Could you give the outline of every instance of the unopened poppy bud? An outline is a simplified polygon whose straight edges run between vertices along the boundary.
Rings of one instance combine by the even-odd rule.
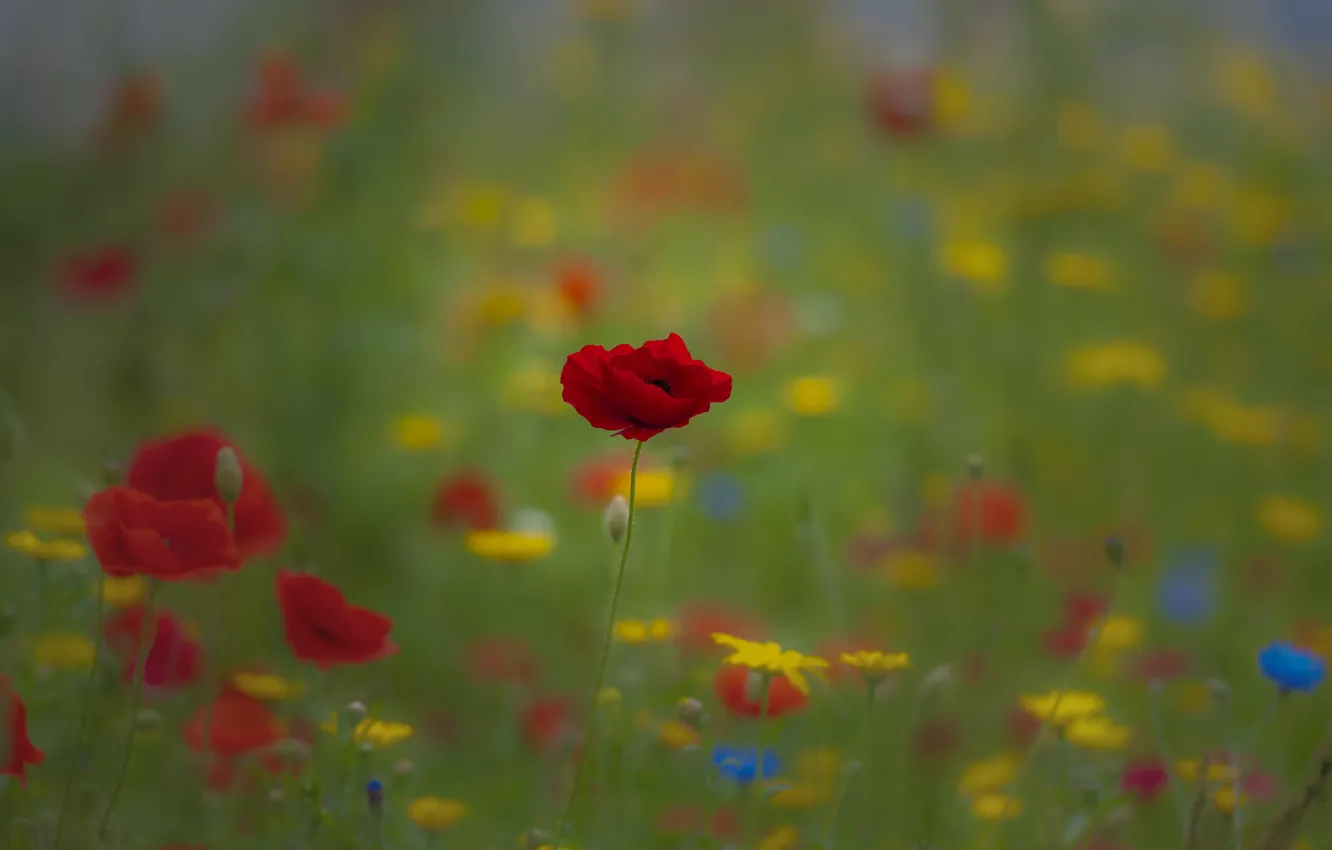
[[[706,723],[708,718],[702,703],[697,699],[685,697],[679,700],[676,711],[677,717],[680,721],[698,730]]]
[[[269,791],[268,798],[269,802],[275,804],[281,804],[285,799],[285,793],[284,789],[279,787],[280,788],[274,788]]]
[[[620,690],[612,686],[608,686],[602,688],[597,697],[598,704],[606,711],[611,712],[618,710],[622,703],[623,699]]]
[[[744,690],[746,701],[756,704],[761,704],[764,689],[767,683],[767,677],[763,674],[752,670],[748,672]]]
[[[920,688],[920,695],[923,700],[933,699],[952,683],[953,675],[951,666],[947,664],[942,664],[932,670],[923,679]]]
[[[983,476],[984,468],[984,460],[982,455],[978,453],[972,453],[966,457],[966,464],[970,478],[974,480],[978,480]]]
[[[114,487],[120,485],[124,478],[124,466],[119,462],[112,461],[103,465],[102,470],[102,479],[106,487]]]
[[[672,453],[672,466],[677,470],[681,469],[689,462],[691,454],[689,448],[685,446],[676,446]]]
[[[1112,564],[1116,568],[1122,568],[1124,561],[1125,549],[1122,537],[1118,535],[1112,535],[1107,540],[1105,544],[1105,550],[1108,557]]]
[[[1216,704],[1224,704],[1228,702],[1231,696],[1231,689],[1227,682],[1219,678],[1214,677],[1207,680],[1206,685],[1209,694]]]
[[[538,829],[531,829],[524,834],[522,844],[529,850],[537,850],[541,847],[552,844],[552,840],[548,832]]]
[[[394,774],[398,776],[406,776],[411,774],[414,769],[414,765],[412,761],[408,759],[400,759],[395,764],[393,768]]]
[[[362,757],[367,757],[373,750],[373,744],[368,741],[364,741],[357,745],[357,750]]]
[[[366,716],[369,711],[363,702],[357,700],[348,704],[345,709],[347,714],[359,718]]]
[[[226,504],[234,504],[240,496],[244,481],[243,472],[234,448],[225,445],[217,453],[215,469],[215,485],[219,498]]]
[[[135,721],[135,727],[138,732],[151,732],[157,730],[162,724],[162,718],[160,714],[154,710],[149,708],[139,708],[136,714]]]
[[[617,544],[622,542],[627,533],[629,522],[629,504],[623,495],[617,494],[605,507],[602,518],[603,530],[612,543]]]

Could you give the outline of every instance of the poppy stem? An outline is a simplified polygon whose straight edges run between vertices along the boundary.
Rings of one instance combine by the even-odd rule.
[[[221,651],[225,621],[224,604],[224,591],[219,587],[213,595],[212,615],[209,627],[211,633],[208,637],[213,641],[217,668],[225,670],[224,661]],[[207,701],[204,708],[202,736],[202,748],[205,763],[202,774],[203,792],[207,792],[210,770],[210,749],[214,701],[206,694]],[[234,504],[229,502],[226,506],[226,516],[228,532],[234,536],[235,525],[234,518]],[[206,678],[201,678],[206,687],[212,687],[212,683]],[[227,581],[225,575],[217,577],[219,583]],[[207,807],[205,818],[211,813],[212,807]]]
[[[1162,687],[1156,681],[1149,687],[1150,715],[1152,730],[1159,757],[1167,767],[1167,782],[1180,820],[1181,838],[1187,838],[1188,828],[1188,806],[1184,791],[1176,774],[1175,763],[1166,738],[1161,706]]]
[[[95,611],[94,644],[92,660],[86,686],[86,692],[73,746],[73,753],[66,780],[52,842],[52,850],[59,850],[63,826],[80,760],[91,708],[96,692],[96,681],[100,663],[104,623],[105,601],[103,579],[100,572],[97,581],[97,601]]]
[[[123,757],[118,777],[109,797],[107,806],[100,823],[98,834],[100,842],[105,843],[108,837],[112,818],[125,782],[133,750],[134,740],[138,723],[138,713],[146,671],[146,661],[152,645],[156,638],[155,599],[161,583],[156,579],[150,579],[150,587],[140,631],[136,665],[133,682],[128,729]]]
[[[555,846],[560,846],[562,834],[582,786],[587,755],[598,715],[598,700],[602,690],[612,642],[617,610],[633,534],[636,499],[636,482],[643,442],[639,440],[636,445],[630,472],[629,487],[628,514],[625,535],[603,641],[598,669],[587,712],[587,725],[584,742],[579,755],[572,788],[555,828],[552,841]]]
[[[762,677],[762,683],[759,698],[759,711],[756,749],[755,772],[753,781],[749,788],[748,810],[745,821],[745,835],[741,846],[757,846],[762,810],[766,732],[768,727],[764,724],[769,714],[772,678],[772,674],[764,673]]]

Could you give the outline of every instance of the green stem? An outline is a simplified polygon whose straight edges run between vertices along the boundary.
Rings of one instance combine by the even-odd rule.
[[[760,832],[763,791],[766,722],[769,713],[772,675],[763,673],[759,702],[760,710],[758,720],[759,724],[756,747],[755,776],[749,790],[749,810],[746,818],[744,839],[742,846],[757,846],[758,837]]]
[[[1150,690],[1150,712],[1153,735],[1158,753],[1164,764],[1168,766],[1167,777],[1174,804],[1180,820],[1181,838],[1186,838],[1188,829],[1188,807],[1184,792],[1174,769],[1175,761],[1167,743],[1161,709],[1161,688],[1154,683]]]
[[[209,627],[217,669],[227,672],[223,654],[223,633],[225,622],[225,586],[226,576],[218,576],[219,586],[213,595],[212,615]],[[214,701],[209,693],[205,693],[207,700],[204,710],[202,737],[202,749],[204,754],[203,791],[207,792],[210,767],[210,748]],[[234,518],[234,504],[229,503],[225,506],[228,531],[234,536],[235,523]],[[206,807],[205,817],[209,817],[212,807]],[[201,794],[200,801],[206,796]],[[210,682],[205,687],[211,687]]]
[[[872,720],[876,688],[883,680],[881,678],[874,682],[866,680],[867,697],[862,721],[860,751],[864,760],[864,768],[868,774],[870,755]],[[853,772],[848,768],[841,779],[839,788],[827,815],[824,826],[824,841],[829,846],[835,846],[835,833],[837,818],[853,777]]]
[[[103,579],[99,571],[97,581],[96,592],[97,600],[95,612],[94,651],[86,687],[87,689],[73,746],[74,755],[68,772],[55,828],[52,844],[53,850],[59,850],[63,826],[68,808],[89,719],[91,707],[96,693],[96,682],[101,656],[105,605]]]
[[[161,583],[152,578],[141,631],[133,682],[128,729],[121,767],[99,827],[99,838],[104,844],[108,837],[111,821],[126,779],[132,754],[140,704],[147,657],[156,636],[155,601]]]
[[[598,669],[587,712],[587,727],[584,744],[580,753],[571,791],[559,818],[553,836],[553,844],[560,846],[561,836],[582,787],[589,743],[591,742],[598,714],[598,701],[603,685],[613,638],[614,626],[633,534],[636,496],[636,481],[643,441],[637,441],[630,472],[628,517],[623,548],[621,554],[601,651]]]

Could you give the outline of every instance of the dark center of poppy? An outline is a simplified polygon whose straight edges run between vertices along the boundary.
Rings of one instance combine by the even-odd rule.
[[[668,381],[658,378],[653,379],[647,379],[645,383],[658,387],[664,391],[669,395],[671,394],[671,387]]]

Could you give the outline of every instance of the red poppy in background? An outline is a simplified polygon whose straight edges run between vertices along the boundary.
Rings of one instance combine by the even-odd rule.
[[[276,592],[283,619],[286,641],[297,657],[325,669],[338,664],[358,664],[376,660],[395,653],[396,647],[388,636],[394,625],[391,618],[365,608],[349,604],[339,588],[313,575],[294,573],[280,568],[276,578]]]
[[[252,128],[269,129],[282,126],[307,125],[322,129],[332,129],[343,123],[346,116],[345,104],[340,96],[326,92],[312,92],[307,88],[299,68],[292,58],[284,55],[274,54],[261,59],[258,70],[258,85],[254,97],[247,108],[247,119]]]
[[[241,557],[246,558],[270,553],[281,547],[287,534],[286,521],[272,494],[264,475],[244,457],[234,442],[219,432],[205,429],[187,432],[140,445],[131,461],[126,474],[126,485],[163,501],[209,499],[224,507],[215,487],[216,454],[224,447],[231,447],[237,454],[243,474],[242,490],[234,506],[234,535]]]
[[[722,665],[714,678],[714,691],[725,708],[734,716],[760,718],[761,707],[759,690],[751,684],[751,673],[756,679],[758,674],[740,666]],[[774,718],[802,710],[809,702],[809,697],[796,689],[784,675],[772,678],[769,688],[767,718]]]
[[[436,492],[431,510],[431,519],[437,526],[456,526],[472,530],[481,530],[497,528],[499,524],[499,507],[495,489],[489,480],[478,471],[466,470],[456,474],[442,483]]]
[[[951,717],[944,716],[924,720],[918,725],[913,734],[913,750],[917,759],[928,761],[936,761],[949,758],[957,752],[962,742],[962,729],[957,720]]]
[[[203,666],[203,654],[201,646],[191,633],[188,625],[167,611],[154,611],[154,625],[150,629],[152,644],[144,660],[144,683],[148,686],[170,688],[186,686],[198,680]],[[105,623],[104,632],[108,647],[123,661],[123,677],[126,682],[133,681],[145,633],[146,608],[140,604],[123,609]]]
[[[96,493],[83,508],[89,543],[104,571],[114,577],[141,575],[164,581],[190,581],[210,578],[214,573],[239,569],[240,558],[222,510],[215,502],[202,499],[161,502],[149,495],[126,487],[114,487]]]
[[[1120,786],[1123,793],[1134,797],[1141,802],[1149,802],[1160,796],[1168,787],[1170,779],[1168,768],[1159,758],[1146,758],[1130,761],[1125,764],[1120,779]]]
[[[732,212],[744,207],[747,193],[743,176],[730,164],[710,154],[675,150],[657,150],[639,154],[622,172],[614,187],[613,205],[626,213],[649,214],[683,209],[710,212]]]
[[[970,482],[958,488],[954,508],[955,535],[958,542],[968,543],[974,540],[987,544],[1005,545],[1017,542],[1025,532],[1026,512],[1025,499],[1015,487],[999,482]]]
[[[667,429],[683,427],[695,416],[707,412],[713,403],[722,403],[731,397],[732,377],[692,358],[682,338],[673,333],[666,340],[650,340],[637,348],[624,343],[608,351],[601,346],[589,345],[568,356],[561,373],[562,398],[594,427],[613,432],[629,440],[646,440]]]
[[[107,303],[127,293],[134,285],[138,270],[138,261],[129,246],[122,244],[110,244],[92,248],[70,258],[60,269],[58,283],[61,294],[73,301],[88,305]]]
[[[592,314],[597,303],[600,299],[602,287],[600,270],[591,262],[584,260],[570,260],[558,266],[555,272],[556,288],[561,300],[573,314],[580,318],[585,318]]]
[[[232,756],[269,746],[284,738],[285,728],[264,702],[228,686],[223,689],[210,704],[200,707],[183,726],[183,737],[190,748],[196,751],[207,750],[220,756]],[[206,728],[208,737],[206,743],[203,735]]]
[[[3,742],[8,749],[0,769],[0,775],[16,776],[21,785],[26,785],[26,766],[40,764],[44,759],[44,753],[33,744],[28,736],[25,705],[14,690],[8,678],[0,677],[0,700],[6,701],[8,706],[8,721]]]
[[[1065,595],[1063,602],[1063,611],[1065,623],[1071,628],[1084,629],[1105,616],[1108,611],[1109,600],[1104,597],[1082,592],[1072,592]]]
[[[470,641],[465,649],[466,666],[473,679],[484,682],[530,684],[536,677],[538,670],[537,660],[527,641],[515,638],[489,637]]]
[[[183,191],[168,197],[162,202],[157,211],[157,222],[163,234],[175,241],[189,241],[198,237],[211,227],[214,217],[214,208],[208,197],[203,193],[195,191]]]
[[[1187,674],[1192,666],[1192,657],[1184,650],[1162,649],[1143,651],[1135,657],[1131,666],[1131,676],[1141,682],[1162,681],[1180,677]]]
[[[267,751],[259,754],[217,755],[210,759],[207,767],[206,778],[209,788],[218,791],[234,791],[239,779],[240,791],[252,793],[271,786],[270,778],[284,776],[294,779],[300,777],[305,767],[306,760],[303,755]]]
[[[875,77],[871,82],[869,93],[869,103],[873,120],[885,134],[900,138],[908,138],[922,135],[931,129],[933,122],[933,75],[927,71],[887,73]]]
[[[1005,728],[1010,739],[1018,748],[1025,749],[1033,743],[1040,732],[1042,725],[1041,719],[1036,717],[1019,705],[1012,707],[1008,713]]]
[[[162,110],[162,88],[160,79],[156,74],[141,71],[130,75],[120,82],[112,96],[101,127],[102,143],[111,148],[118,148],[134,142],[152,131],[159,123]]]
[[[695,804],[683,804],[664,809],[659,813],[656,823],[656,828],[659,833],[666,835],[697,835],[703,831],[705,816],[703,808]],[[709,833],[713,838],[734,841],[740,838],[740,820],[736,809],[727,807],[714,811],[709,828]]]
[[[679,650],[684,654],[698,653],[718,656],[727,651],[711,637],[715,633],[721,633],[748,640],[763,640],[767,633],[766,626],[749,615],[716,602],[703,600],[687,603],[681,606],[677,614]]]
[[[568,741],[575,732],[573,699],[564,695],[537,697],[531,700],[522,713],[520,723],[524,740],[531,749],[542,752],[554,750]]]
[[[1081,654],[1087,645],[1087,630],[1084,626],[1064,625],[1047,631],[1042,635],[1041,644],[1047,654],[1056,659],[1066,660],[1075,658]]]

